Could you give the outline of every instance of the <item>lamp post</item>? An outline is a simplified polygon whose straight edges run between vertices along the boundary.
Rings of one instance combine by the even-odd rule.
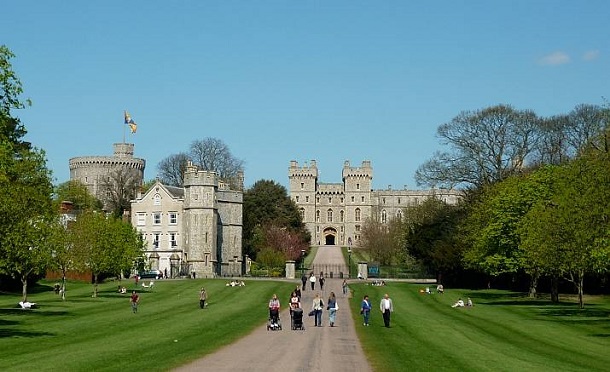
[[[304,259],[306,252],[305,250],[301,250],[301,276],[305,275],[304,274]]]
[[[351,254],[352,252],[351,247],[348,247],[348,251],[347,249],[348,255],[348,278],[352,279],[351,278]]]

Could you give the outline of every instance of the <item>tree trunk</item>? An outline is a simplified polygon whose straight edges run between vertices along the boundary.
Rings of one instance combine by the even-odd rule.
[[[93,293],[92,297],[96,298],[97,297],[98,289],[98,275],[96,274],[94,274],[93,292]]]
[[[579,307],[580,309],[584,309],[584,301],[583,297],[584,291],[584,272],[580,272],[577,279],[577,286],[579,302]]]
[[[551,278],[551,301],[555,303],[559,303],[558,285],[559,277],[555,275],[554,274]]]
[[[62,271],[62,285],[61,290],[62,300],[64,300],[65,302],[66,284],[66,271],[64,268]]]
[[[536,272],[531,275],[530,285],[529,292],[529,297],[531,298],[535,298],[537,293],[537,285],[539,277],[539,274]]]
[[[27,276],[23,275],[21,276],[22,288],[22,300],[23,302],[27,302]]]

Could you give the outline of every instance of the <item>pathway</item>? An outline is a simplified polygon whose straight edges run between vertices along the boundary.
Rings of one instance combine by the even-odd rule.
[[[249,335],[230,345],[180,368],[174,371],[279,371],[283,372],[300,371],[333,371],[368,372],[372,370],[365,358],[357,337],[347,298],[341,292],[342,279],[326,279],[324,291],[320,291],[317,282],[315,292],[308,287],[302,294],[302,303],[306,314],[310,308],[314,294],[320,293],[325,303],[331,291],[335,292],[340,310],[337,313],[335,327],[329,327],[327,310],[323,314],[324,327],[313,327],[313,318],[304,316],[305,330],[291,331],[290,326],[290,315],[286,309],[281,312],[283,331],[266,331],[266,325],[262,325]],[[324,263],[328,264],[343,263],[340,246],[325,246],[319,248],[313,264]],[[284,308],[289,294],[278,295]]]

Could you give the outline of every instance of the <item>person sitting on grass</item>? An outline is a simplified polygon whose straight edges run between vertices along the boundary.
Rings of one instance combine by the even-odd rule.
[[[451,306],[454,308],[459,307],[463,307],[465,306],[464,302],[460,297],[456,303]]]

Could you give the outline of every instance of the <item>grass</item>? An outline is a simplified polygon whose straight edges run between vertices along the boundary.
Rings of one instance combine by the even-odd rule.
[[[430,295],[420,294],[421,285],[401,283],[390,283],[385,288],[356,284],[349,286],[354,293],[351,304],[358,335],[368,358],[375,370],[452,371],[607,371],[610,365],[610,356],[607,352],[610,342],[610,299],[603,297],[588,297],[586,309],[579,310],[575,301],[553,304],[547,300],[532,300],[518,293],[489,290],[484,291],[446,290],[444,295],[434,294]],[[390,329],[384,327],[378,303],[384,293],[389,293],[395,306]],[[373,306],[371,327],[363,327],[359,313],[360,303],[364,294],[368,294]],[[452,308],[451,306],[460,296],[463,300],[470,296],[475,304],[474,308]]]
[[[198,280],[157,281],[152,292],[142,291],[138,314],[132,314],[129,302],[129,294],[123,295],[116,293],[118,282],[101,284],[99,298],[91,298],[91,284],[69,283],[66,302],[52,292],[52,283],[42,283],[28,299],[41,305],[35,310],[22,310],[16,307],[20,299],[19,294],[0,294],[0,358],[3,371],[30,369],[34,370],[105,371],[137,368],[141,370],[166,370],[198,358],[234,341],[265,323],[268,315],[267,302],[273,293],[289,293],[294,287],[294,282],[253,280],[246,281],[246,287],[225,287],[225,280]],[[203,310],[199,309],[199,290],[204,285],[209,296],[209,306]],[[123,282],[131,293],[133,282]]]

